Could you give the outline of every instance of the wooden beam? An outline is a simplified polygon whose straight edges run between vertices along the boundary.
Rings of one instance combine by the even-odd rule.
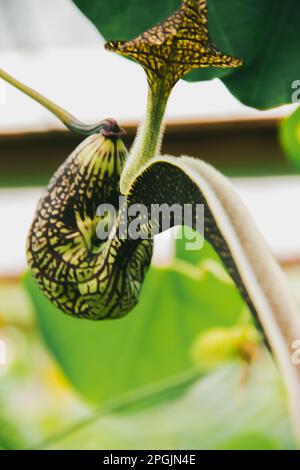
[[[203,159],[209,162],[225,173],[233,175],[283,174],[294,173],[283,153],[278,140],[278,119],[226,119],[217,121],[213,120],[197,121],[172,121],[167,124],[163,148],[163,153],[178,156],[185,154]],[[55,170],[81,141],[82,137],[63,130],[53,129],[45,131],[26,131],[15,133],[0,134],[0,186],[41,185],[46,183]],[[136,124],[120,123],[127,131],[125,142],[129,149],[136,132]]]

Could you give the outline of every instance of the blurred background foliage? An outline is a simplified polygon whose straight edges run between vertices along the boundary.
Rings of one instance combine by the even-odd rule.
[[[295,447],[291,431],[283,386],[273,363],[258,337],[251,335],[251,355],[245,356],[240,348],[232,347],[231,332],[245,325],[255,332],[250,315],[211,248],[207,245],[199,252],[185,252],[185,238],[177,240],[175,257],[169,266],[152,269],[143,290],[140,303],[133,313],[122,320],[95,324],[84,320],[79,321],[61,314],[40,293],[30,275],[26,274],[23,287],[2,288],[0,292],[0,306],[5,312],[5,338],[16,337],[13,360],[3,376],[0,397],[1,422],[0,443],[3,448],[69,448],[102,449],[127,448],[278,449]],[[248,334],[240,344],[250,346]]]
[[[130,315],[118,321],[94,323],[66,317],[49,303],[37,288],[30,274],[26,272],[22,282],[0,282],[0,339],[4,337],[9,353],[7,364],[0,367],[0,448],[43,448],[126,449],[151,448],[190,449],[284,449],[295,448],[289,420],[284,390],[276,369],[252,323],[250,314],[225,272],[217,256],[207,244],[198,252],[186,251],[185,238],[176,240],[175,254],[168,264],[151,268],[142,292],[140,303]],[[244,103],[259,108],[272,107],[291,101],[291,82],[300,77],[300,64],[298,58],[300,12],[296,1],[253,0],[241,2],[237,0],[209,0],[209,17],[211,34],[218,47],[228,53],[244,58],[246,66],[242,69],[234,71],[209,70],[195,71],[186,78],[192,81],[220,77],[232,93]],[[75,0],[75,4],[88,16],[106,39],[130,39],[166,16],[180,4],[178,0],[160,2],[112,0]],[[23,44],[40,45],[39,30],[33,29],[31,38],[23,38],[20,17],[15,12],[22,11],[32,21],[32,12],[42,4],[34,0],[8,2],[0,0],[1,18],[0,36],[1,49]],[[48,15],[59,12],[66,25],[56,37],[58,43],[68,44],[85,37],[87,42],[97,43],[97,33],[92,29],[86,36],[79,24],[67,25],[71,2],[52,2]],[[300,165],[300,115],[298,110],[283,123],[280,134],[283,148],[293,164]],[[287,273],[291,287],[300,306],[299,289],[299,271]],[[49,39],[57,25],[45,16],[43,27],[49,27]],[[12,23],[9,41],[7,31]]]

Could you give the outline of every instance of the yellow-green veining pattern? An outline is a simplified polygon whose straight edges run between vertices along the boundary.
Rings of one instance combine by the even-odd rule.
[[[211,67],[231,68],[242,66],[241,60],[222,53],[218,50],[209,36],[208,29],[208,13],[206,0],[184,0],[178,10],[168,18],[131,41],[114,41],[107,43],[106,48],[122,55],[130,57],[142,65],[146,72],[151,90],[155,91],[163,84],[164,93],[168,94],[178,80],[194,68]]]
[[[119,178],[128,152],[119,137],[108,137],[102,134],[96,134],[87,138],[70,156],[54,175],[40,201],[27,241],[27,258],[33,274],[42,290],[52,302],[66,313],[81,318],[97,319],[121,317],[131,310],[138,300],[140,288],[152,257],[152,241],[136,241],[120,239],[117,235],[117,222],[108,239],[100,241],[96,234],[96,228],[101,219],[96,214],[98,206],[103,203],[111,204],[118,210],[119,196]]]

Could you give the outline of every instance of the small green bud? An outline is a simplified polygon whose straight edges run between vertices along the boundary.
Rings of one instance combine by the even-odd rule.
[[[254,326],[250,325],[240,325],[229,328],[214,328],[209,330],[197,337],[191,349],[191,356],[194,363],[198,366],[205,369],[214,367],[226,362],[237,360],[241,360],[248,363],[252,361],[256,355],[258,348],[260,338],[258,333]]]

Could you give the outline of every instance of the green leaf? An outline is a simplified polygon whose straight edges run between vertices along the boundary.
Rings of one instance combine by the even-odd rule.
[[[180,0],[165,0],[162,2],[150,2],[146,0],[132,0],[128,1],[120,0],[112,0],[108,2],[105,0],[75,0],[74,2],[80,9],[96,26],[100,32],[108,41],[117,39],[126,40],[130,40],[171,14],[180,4]]]
[[[292,0],[285,2],[278,0],[273,0],[269,2],[260,2],[269,4],[267,10],[261,12],[263,19],[261,33],[256,39],[256,52],[255,59],[233,75],[224,79],[224,83],[235,96],[248,105],[260,108],[269,108],[292,102],[292,84],[300,76],[300,64],[299,60],[300,38],[299,32],[300,16],[299,4],[297,0]]]
[[[78,320],[64,315],[46,299],[29,273],[25,277],[25,284],[35,306],[39,324],[46,343],[71,382],[84,397],[95,402],[101,403],[124,394],[178,375],[193,369],[190,351],[194,339],[205,329],[219,325],[229,326],[235,324],[244,304],[234,286],[228,285],[215,278],[214,274],[206,273],[202,281],[195,280],[170,268],[168,269],[151,269],[144,286],[139,304],[130,315],[118,320],[97,323],[84,320]],[[200,256],[205,256],[205,251]],[[199,259],[199,255],[194,256]]]
[[[294,165],[298,168],[300,168],[300,108],[296,108],[298,109],[293,113],[286,119],[283,120],[280,129],[280,137],[283,148],[287,156]]]
[[[238,70],[200,69],[192,72],[185,78],[192,81],[205,80],[221,76],[225,84],[233,94],[245,104],[259,108],[268,108],[290,102],[292,93],[292,82],[300,77],[300,63],[298,59],[300,44],[299,26],[300,22],[300,12],[297,0],[291,0],[284,2],[276,0],[208,0],[209,20],[209,31],[217,47],[228,54],[243,58],[245,62],[244,68]],[[93,22],[104,37],[108,40],[118,39],[123,40],[132,39],[166,17],[179,6],[180,2],[176,0],[172,0],[161,2],[152,2],[148,0],[133,0],[125,2],[121,0],[73,0],[85,15]]]
[[[258,44],[264,32],[264,18],[268,13],[271,2],[270,0],[245,0],[242,2],[239,0],[208,0],[209,30],[214,42],[219,49],[229,54],[240,58],[244,60],[245,64],[243,68],[248,66],[254,60],[258,53]],[[217,77],[222,78],[236,74],[240,70],[228,69],[219,70],[217,69],[208,69],[204,71],[199,69],[187,75],[186,79],[189,81],[201,81]]]

